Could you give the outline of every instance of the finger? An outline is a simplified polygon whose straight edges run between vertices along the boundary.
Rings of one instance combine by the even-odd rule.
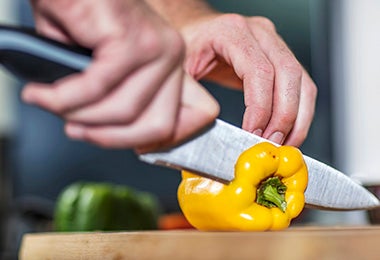
[[[103,128],[97,127],[84,127],[82,126],[78,129],[73,129],[79,126],[67,124],[66,131],[70,137],[70,131],[80,131],[80,139],[89,141],[98,145],[106,147],[114,147],[124,148],[133,147],[139,151],[139,153],[173,145],[184,140],[215,120],[219,112],[219,105],[211,95],[202,87],[198,83],[191,79],[187,78],[184,85],[183,98],[175,126],[174,133],[170,138],[160,138],[154,130],[147,124],[143,128],[135,129],[120,126]],[[134,124],[133,128],[137,127]]]
[[[122,148],[128,148],[148,145],[154,143],[171,138],[173,134],[178,114],[178,109],[181,92],[181,88],[183,73],[179,67],[168,79],[157,94],[155,98],[140,117],[130,124],[121,125],[89,126],[70,123],[66,124],[66,132],[69,137],[90,142],[103,147]]]
[[[254,31],[256,38],[261,39],[259,43],[268,58],[273,65],[275,73],[274,90],[272,110],[271,118],[263,134],[263,137],[277,143],[282,144],[286,137],[293,127],[297,117],[299,109],[302,72],[302,67],[281,38],[277,34],[274,30],[264,30],[260,28]]]
[[[301,90],[300,103],[298,115],[292,130],[285,140],[285,144],[294,146],[299,147],[303,142],[306,138],[314,116],[317,92],[317,88],[315,84],[310,77],[305,69],[302,78],[302,85]]]
[[[67,43],[71,43],[72,41],[63,28],[49,19],[47,19],[47,17],[43,15],[41,15],[37,12],[35,12],[34,18],[36,30],[43,35],[49,38],[54,39],[61,42]]]
[[[84,124],[128,124],[135,120],[145,109],[154,97],[159,91],[163,83],[173,70],[173,65],[170,60],[161,60],[158,62],[147,64],[133,73],[126,79],[113,91],[98,102],[89,105],[70,112],[65,114],[64,117],[67,120]],[[174,103],[175,97],[174,96],[173,101]]]
[[[37,105],[56,113],[60,114],[97,101],[107,94],[126,77],[132,71],[149,62],[152,57],[148,55],[139,55],[135,50],[131,51],[130,46],[123,43],[121,47],[116,41],[102,46],[100,51],[94,54],[94,59],[86,71],[82,73],[69,76],[50,85],[32,83],[27,85],[23,91],[22,96],[25,102]],[[127,57],[131,57],[127,59],[120,59],[120,56]]]
[[[274,72],[273,67],[263,52],[257,41],[252,34],[247,34],[245,29],[239,35],[235,35],[232,39],[239,39],[235,42],[231,42],[225,46],[226,48],[219,49],[215,48],[217,52],[224,55],[224,59],[233,67],[236,74],[243,82],[244,94],[244,100],[246,108],[243,119],[243,129],[261,136],[270,119],[272,112],[272,103],[274,80]],[[222,41],[229,41],[227,39]]]

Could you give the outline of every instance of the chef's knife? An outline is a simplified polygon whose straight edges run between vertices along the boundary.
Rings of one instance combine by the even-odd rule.
[[[259,142],[268,141],[218,119],[214,123],[214,124],[191,139],[179,145],[168,150],[139,155],[139,159],[148,163],[162,165],[173,168],[189,170],[227,183],[234,179],[234,165],[239,155],[246,149]],[[39,36],[31,30],[5,26],[0,26],[0,63],[11,72],[20,78],[27,81],[50,82],[70,74],[84,70],[91,61],[91,51],[80,47],[68,46],[52,40]],[[308,156],[304,156],[309,172],[309,182],[305,193],[306,203],[311,207],[338,210],[368,209],[380,206],[380,202],[374,195],[341,172]]]

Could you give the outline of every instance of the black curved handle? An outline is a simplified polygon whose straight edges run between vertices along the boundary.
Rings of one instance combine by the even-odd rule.
[[[70,74],[79,72],[83,70],[88,66],[92,59],[92,51],[88,49],[77,46],[72,46],[66,45],[54,40],[38,35],[32,28],[26,28],[0,25],[0,64],[17,77],[25,81],[31,81],[49,83]]]

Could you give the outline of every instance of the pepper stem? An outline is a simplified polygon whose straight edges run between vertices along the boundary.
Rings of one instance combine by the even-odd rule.
[[[285,212],[287,205],[286,201],[285,200],[285,194],[287,187],[283,184],[279,178],[280,177],[270,177],[261,183],[257,191],[257,197],[256,202],[261,205],[268,207],[268,208],[277,207],[283,211],[284,212]]]

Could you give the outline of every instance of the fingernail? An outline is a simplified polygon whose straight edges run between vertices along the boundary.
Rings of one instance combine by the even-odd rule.
[[[268,138],[269,140],[278,144],[282,144],[284,138],[284,134],[281,132],[278,131],[274,133]]]
[[[84,127],[83,127],[80,125],[69,124],[65,126],[65,131],[68,137],[70,137],[72,139],[76,139],[78,140],[83,139],[84,135]]]
[[[253,135],[254,134],[261,137],[263,132],[262,129],[257,129],[253,131]]]

